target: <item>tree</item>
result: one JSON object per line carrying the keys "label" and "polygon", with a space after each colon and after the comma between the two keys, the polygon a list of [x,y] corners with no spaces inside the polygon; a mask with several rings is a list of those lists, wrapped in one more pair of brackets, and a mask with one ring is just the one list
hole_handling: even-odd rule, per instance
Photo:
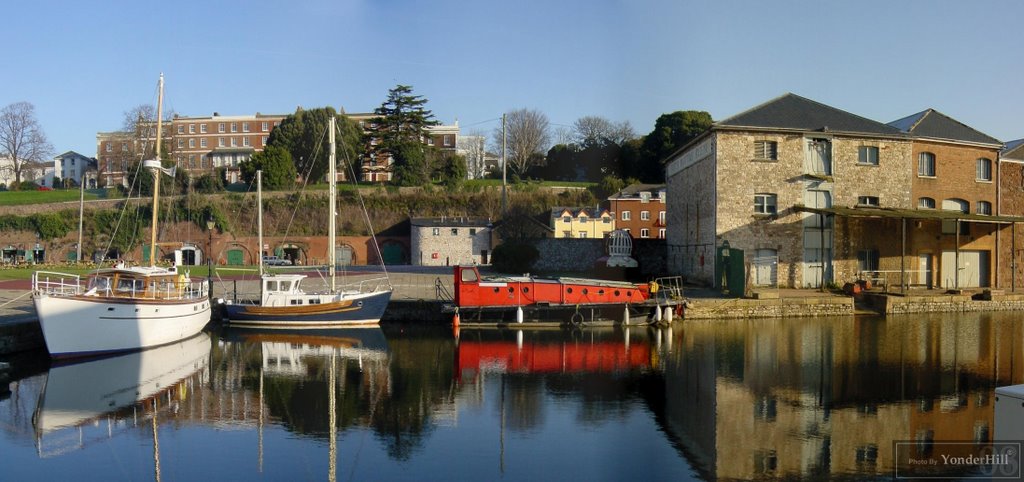
{"label": "tree", "polygon": [[433,162],[435,169],[434,177],[449,189],[456,189],[462,185],[467,178],[467,164],[464,156],[447,151],[434,151],[437,152],[438,159]]}
{"label": "tree", "polygon": [[255,153],[250,159],[240,164],[241,175],[245,181],[251,183],[255,179],[257,170],[262,170],[262,186],[269,190],[275,190],[286,189],[294,187],[296,176],[296,166],[288,150],[283,147],[269,144],[262,152]]}
{"label": "tree", "polygon": [[417,148],[413,144],[422,144],[422,137],[426,128],[438,124],[430,110],[424,109],[428,99],[412,93],[412,86],[400,84],[388,91],[387,99],[374,112],[378,117],[373,120],[365,138],[368,153],[372,159],[383,159],[389,156],[393,159],[392,169],[393,179],[398,185],[420,185],[429,181],[431,156],[426,155],[423,148]]}
{"label": "tree", "polygon": [[638,177],[645,182],[664,182],[664,165],[668,155],[694,139],[710,127],[713,121],[709,113],[702,111],[678,111],[659,116],[652,132],[644,138],[640,153]]}
{"label": "tree", "polygon": [[[544,153],[547,149],[550,141],[549,122],[545,114],[537,110],[517,109],[506,114],[505,128],[507,167],[511,169],[514,176],[524,177],[530,168],[544,161]],[[497,146],[502,146],[502,130],[498,126],[492,136]]]}
{"label": "tree", "polygon": [[0,111],[0,154],[8,158],[11,162],[15,182],[20,182],[22,178],[22,173],[28,163],[34,163],[41,162],[52,154],[53,150],[35,116],[33,104],[26,102],[17,102],[7,106]]}
{"label": "tree", "polygon": [[576,120],[573,125],[573,141],[582,147],[601,146],[609,143],[621,146],[625,142],[636,137],[635,132],[629,122],[614,123],[608,119],[598,116],[585,116]]}
{"label": "tree", "polygon": [[[329,168],[328,163],[327,129],[330,117],[335,117],[338,131],[336,138],[337,158],[339,162],[339,172],[345,174],[356,167],[349,164],[358,161],[358,147],[361,137],[360,129],[356,124],[343,115],[339,115],[331,106],[307,110],[298,109],[292,114],[286,117],[270,134],[267,145],[285,149],[290,155],[289,159],[293,161],[293,170],[309,180],[324,179]],[[288,185],[295,181],[293,176]]]}

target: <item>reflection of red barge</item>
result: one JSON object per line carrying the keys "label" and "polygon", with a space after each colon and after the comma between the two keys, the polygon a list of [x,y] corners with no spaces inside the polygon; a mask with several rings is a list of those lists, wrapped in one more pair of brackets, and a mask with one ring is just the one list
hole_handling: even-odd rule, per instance
{"label": "reflection of red barge", "polygon": [[462,339],[458,347],[458,374],[464,371],[477,372],[483,369],[499,370],[508,373],[568,373],[591,372],[604,373],[652,366],[652,351],[648,344],[625,345],[621,342],[569,343],[548,344],[538,343],[529,343],[519,346],[515,341],[479,341],[468,339]]}
{"label": "reflection of red barge", "polygon": [[675,283],[667,287],[663,283],[637,284],[624,282],[577,278],[544,278],[528,276],[482,278],[476,266],[455,266],[453,310],[458,312],[463,323],[481,322],[550,321],[585,323],[598,321],[633,322],[647,323],[655,319],[655,309],[659,314],[662,307],[673,307],[681,303],[681,291]]}

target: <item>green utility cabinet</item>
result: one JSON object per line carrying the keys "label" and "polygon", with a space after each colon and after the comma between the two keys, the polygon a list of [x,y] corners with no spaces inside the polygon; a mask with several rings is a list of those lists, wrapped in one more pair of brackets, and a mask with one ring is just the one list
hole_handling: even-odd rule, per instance
{"label": "green utility cabinet", "polygon": [[723,295],[730,297],[743,297],[745,284],[744,254],[743,250],[731,248],[728,241],[724,241],[716,250],[715,277],[715,286],[722,291]]}

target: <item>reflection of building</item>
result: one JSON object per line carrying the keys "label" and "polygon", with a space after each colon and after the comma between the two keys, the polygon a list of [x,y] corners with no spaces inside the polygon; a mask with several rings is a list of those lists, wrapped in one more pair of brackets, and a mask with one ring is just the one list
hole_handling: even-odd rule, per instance
{"label": "reflection of building", "polygon": [[666,418],[670,431],[682,440],[686,452],[709,478],[750,479],[764,476],[810,478],[891,476],[894,440],[928,440],[991,441],[993,419],[992,387],[1024,380],[1024,360],[1019,359],[1024,331],[1011,314],[980,314],[915,318],[765,321],[746,325],[688,325],[676,345],[686,347],[666,363],[666,400]]}

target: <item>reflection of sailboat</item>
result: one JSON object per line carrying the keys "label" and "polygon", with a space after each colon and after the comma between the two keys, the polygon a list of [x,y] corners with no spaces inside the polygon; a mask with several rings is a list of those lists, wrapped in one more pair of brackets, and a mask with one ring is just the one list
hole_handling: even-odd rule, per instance
{"label": "reflection of sailboat", "polygon": [[328,479],[332,481],[336,479],[337,435],[337,400],[340,392],[345,392],[347,383],[338,379],[339,363],[344,374],[348,361],[355,361],[367,384],[376,388],[369,393],[371,406],[389,389],[389,360],[387,340],[382,330],[375,326],[322,329],[262,330],[240,329],[227,329],[223,335],[227,342],[239,342],[259,348],[262,358],[259,376],[258,462],[262,472],[263,448],[264,408],[267,404],[266,394],[268,377],[274,383],[293,383],[297,380],[308,380],[313,372],[325,369],[327,377],[328,418],[327,433],[329,442]]}
{"label": "reflection of sailboat", "polygon": [[[260,302],[225,302],[226,315],[231,324],[282,327],[332,325],[377,325],[383,315],[392,295],[390,280],[386,278],[369,280],[346,287],[337,286],[335,277],[336,255],[336,167],[335,120],[332,115],[329,124],[329,149],[328,254],[329,290],[325,292],[309,292],[299,288],[306,276],[301,274],[276,274],[263,272],[262,256],[260,260]],[[257,208],[260,219],[260,244],[262,247],[262,208]]]}
{"label": "reflection of sailboat", "polygon": [[[153,407],[142,409],[155,418],[156,395],[170,392],[180,398],[187,396],[181,383],[208,367],[211,343],[209,335],[202,333],[191,338],[172,344],[119,356],[54,367],[48,373],[44,389],[33,417],[37,446],[40,456],[47,457],[80,448],[93,439],[108,438],[115,431],[136,425],[139,405],[149,406],[148,402],[153,401]],[[105,419],[107,424],[102,424],[95,423]],[[123,410],[126,417],[119,416]]]}

